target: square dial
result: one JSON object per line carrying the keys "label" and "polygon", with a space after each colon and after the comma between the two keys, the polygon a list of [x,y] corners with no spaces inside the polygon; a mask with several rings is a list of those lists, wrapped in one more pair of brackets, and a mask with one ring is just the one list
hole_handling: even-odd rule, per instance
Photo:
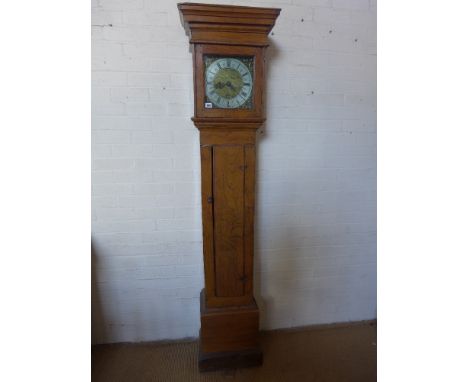
{"label": "square dial", "polygon": [[253,89],[253,57],[246,57],[204,56],[205,74],[205,108],[234,109],[252,109]]}

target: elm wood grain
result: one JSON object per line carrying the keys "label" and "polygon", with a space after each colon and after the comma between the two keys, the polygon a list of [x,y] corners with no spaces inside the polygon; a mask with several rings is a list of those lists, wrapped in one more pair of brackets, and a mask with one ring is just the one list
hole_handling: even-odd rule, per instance
{"label": "elm wood grain", "polygon": [[244,221],[244,147],[240,145],[220,145],[213,148],[213,184],[214,210],[215,256],[216,297],[232,297],[244,295]]}
{"label": "elm wood grain", "polygon": [[256,160],[255,145],[246,144],[244,147],[244,225],[244,295],[253,297],[253,276],[254,272],[253,268],[254,248],[254,227],[255,205],[255,184]]}
{"label": "elm wood grain", "polygon": [[213,233],[213,204],[212,200],[213,196],[212,179],[212,146],[201,146],[201,170],[203,175],[201,181],[202,205],[203,246],[205,282],[205,286],[209,297],[213,297],[215,293],[214,244]]}
{"label": "elm wood grain", "polygon": [[205,355],[209,353],[230,352],[259,349],[259,333],[258,329],[259,323],[259,310],[255,300],[250,304],[237,307],[223,308],[207,308],[205,303],[204,295],[204,291],[202,291],[200,297],[201,328],[200,333],[200,348]]}
{"label": "elm wood grain", "polygon": [[[221,144],[210,145],[202,144],[201,151],[202,173],[202,202],[205,280],[206,304],[210,307],[214,307],[248,305],[253,303],[254,206],[255,190],[255,145],[241,139],[242,144]],[[222,131],[222,135],[232,137],[240,134],[241,138],[245,138],[241,131],[231,132]],[[254,137],[255,131],[247,130],[249,138]],[[241,219],[231,219],[234,214],[243,215]],[[221,153],[221,161],[216,160],[216,153]],[[233,207],[237,208],[234,212],[229,209]],[[233,177],[232,173],[237,173],[238,177]],[[231,288],[231,293],[225,291]],[[218,175],[216,169],[221,170]],[[233,224],[239,225],[233,228]],[[219,214],[215,213],[218,208]],[[239,232],[241,227],[243,231]]]}
{"label": "elm wood grain", "polygon": [[[230,19],[234,20],[237,18],[242,17],[248,19],[253,19],[252,24],[257,24],[262,23],[262,18],[266,19],[265,23],[268,23],[272,27],[281,9],[274,8],[254,7],[247,6],[219,5],[196,3],[189,3],[179,3],[178,5],[179,9],[184,16],[184,21],[188,22],[193,19],[191,16],[197,16],[196,20],[200,21],[206,18],[215,17],[224,17],[222,24],[227,25]],[[242,24],[241,22],[237,22],[231,21],[234,23]]]}
{"label": "elm wood grain", "polygon": [[221,130],[246,130],[253,129],[255,130],[261,127],[265,123],[265,118],[245,118],[241,119],[235,118],[229,118],[197,117],[192,117],[192,120],[197,128],[200,130],[205,129],[215,129],[212,131]]}
{"label": "elm wood grain", "polygon": [[192,44],[211,44],[216,43],[228,45],[246,46],[268,46],[268,40],[267,36],[273,27],[276,19],[280,13],[280,9],[272,8],[262,8],[241,6],[219,5],[215,5],[191,3],[179,3],[178,7],[181,15],[182,23]]}
{"label": "elm wood grain", "polygon": [[259,315],[258,309],[252,310],[223,311],[219,314],[201,314],[201,348],[204,353],[210,353],[234,351],[238,351],[257,348],[258,346],[258,337]]}
{"label": "elm wood grain", "polygon": [[[206,172],[202,182],[203,203],[208,204],[207,200],[211,197],[211,206],[206,206],[203,213],[204,227],[205,265],[206,284],[209,306],[219,306],[223,302],[228,305],[247,303],[253,298],[253,271],[254,237],[255,181],[255,144],[240,145],[224,144],[225,145],[202,146],[202,167]],[[223,300],[215,297],[237,297],[245,296],[245,299]],[[215,268],[215,291],[213,294],[213,268]],[[223,132],[223,135],[231,137],[236,132]],[[211,158],[213,167],[208,164]],[[214,239],[213,236],[213,223],[214,225]]]}
{"label": "elm wood grain", "polygon": [[243,130],[242,129],[230,130],[203,129],[204,130],[200,130],[200,141],[201,145],[215,145],[244,144],[248,144],[255,145],[257,132],[249,129]]}
{"label": "elm wood grain", "polygon": [[215,308],[224,308],[237,307],[246,305],[250,304],[255,300],[251,294],[245,294],[241,296],[224,296],[208,295],[208,292],[205,297],[206,303],[208,307]]}

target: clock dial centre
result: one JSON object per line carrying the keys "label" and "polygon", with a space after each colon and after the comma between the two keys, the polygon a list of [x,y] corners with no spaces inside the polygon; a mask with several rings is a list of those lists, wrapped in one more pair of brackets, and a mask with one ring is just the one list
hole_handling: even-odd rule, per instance
{"label": "clock dial centre", "polygon": [[239,58],[230,57],[215,58],[211,63],[207,63],[205,75],[205,85],[206,99],[219,108],[227,108],[231,109],[238,108],[250,108],[251,102],[249,102],[251,97],[253,84],[253,75],[252,70],[248,66],[252,62],[252,58],[245,58],[247,65]]}
{"label": "clock dial centre", "polygon": [[224,98],[232,99],[239,93],[242,87],[243,83],[242,78],[239,72],[233,69],[229,68],[223,68],[218,72],[213,81],[216,94]]}

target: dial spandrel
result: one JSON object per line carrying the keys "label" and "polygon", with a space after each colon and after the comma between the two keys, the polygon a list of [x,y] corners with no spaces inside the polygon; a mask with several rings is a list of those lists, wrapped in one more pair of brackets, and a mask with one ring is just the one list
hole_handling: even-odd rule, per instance
{"label": "dial spandrel", "polygon": [[205,70],[205,108],[220,108],[233,109],[237,108],[248,109],[252,109],[253,81],[253,57],[234,57],[204,56]]}

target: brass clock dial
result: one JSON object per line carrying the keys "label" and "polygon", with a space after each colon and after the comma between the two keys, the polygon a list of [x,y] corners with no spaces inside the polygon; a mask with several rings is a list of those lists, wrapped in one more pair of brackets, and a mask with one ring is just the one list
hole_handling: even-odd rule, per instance
{"label": "brass clock dial", "polygon": [[215,58],[210,62],[206,62],[205,83],[206,100],[205,104],[205,108],[213,108],[211,107],[232,109],[237,108],[250,108],[253,84],[252,66],[248,58],[244,60],[232,57]]}

